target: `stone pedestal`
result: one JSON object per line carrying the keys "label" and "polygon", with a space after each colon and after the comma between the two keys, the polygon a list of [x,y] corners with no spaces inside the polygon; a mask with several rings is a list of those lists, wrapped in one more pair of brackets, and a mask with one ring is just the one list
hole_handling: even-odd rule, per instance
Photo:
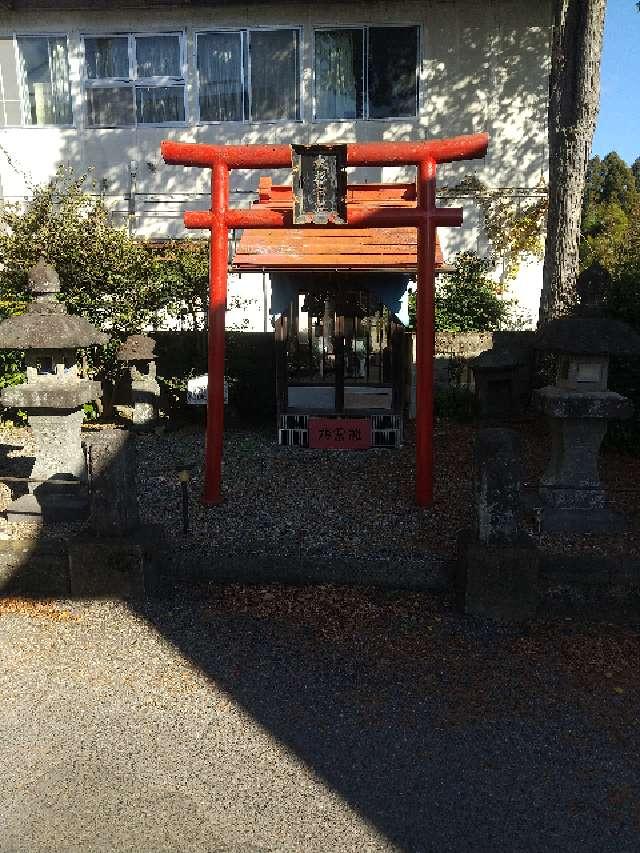
{"label": "stone pedestal", "polygon": [[542,500],[541,527],[546,532],[615,532],[624,527],[624,519],[608,508],[606,494],[601,482],[598,467],[599,450],[607,429],[608,418],[628,418],[632,411],[630,401],[618,394],[610,391],[582,392],[553,387],[547,387],[534,392],[534,405],[546,415],[551,435],[552,445],[550,461],[541,481],[540,494]]}
{"label": "stone pedestal", "polygon": [[481,417],[489,419],[497,419],[514,417],[521,414],[521,409],[519,373],[522,367],[522,361],[508,350],[489,350],[469,362],[474,375],[476,397],[478,401]]}
{"label": "stone pedestal", "polygon": [[[1,401],[6,405],[25,406],[37,449],[27,494],[12,502],[7,509],[7,519],[12,522],[42,520],[46,523],[82,521],[87,517],[89,509],[85,458],[81,443],[81,430],[84,414],[80,404],[100,395],[100,384],[89,380],[77,380],[67,383],[41,382],[32,386],[26,384],[4,389]],[[70,481],[68,486],[58,481],[63,480]]]}
{"label": "stone pedestal", "polygon": [[155,424],[158,416],[158,401],[160,393],[160,387],[154,377],[140,377],[138,378],[132,378],[131,386],[132,422],[135,427],[140,428],[144,428]]}
{"label": "stone pedestal", "polygon": [[139,514],[137,500],[135,443],[127,430],[109,429],[90,434],[85,441],[91,467],[92,489],[90,528],[96,536],[121,536],[135,531],[139,526]]}
{"label": "stone pedestal", "polygon": [[464,534],[460,542],[455,581],[457,605],[466,613],[506,621],[526,620],[535,617],[538,601],[539,557],[536,548],[523,532],[521,524],[521,440],[516,432],[505,429],[484,429],[479,432],[474,451],[475,506],[477,515],[477,529]]}
{"label": "stone pedestal", "polygon": [[155,424],[158,417],[158,402],[160,394],[160,387],[156,380],[156,366],[154,358],[155,346],[155,341],[147,335],[131,335],[123,343],[116,356],[117,360],[129,364],[130,384],[130,402],[132,410],[132,424],[137,429],[144,429]]}

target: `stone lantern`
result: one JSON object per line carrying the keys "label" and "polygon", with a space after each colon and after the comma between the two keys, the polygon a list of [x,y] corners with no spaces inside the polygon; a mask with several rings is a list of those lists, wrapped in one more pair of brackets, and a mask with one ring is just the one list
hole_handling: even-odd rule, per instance
{"label": "stone lantern", "polygon": [[155,341],[147,335],[131,335],[123,343],[116,356],[117,360],[128,363],[129,367],[131,384],[131,403],[133,410],[132,423],[139,428],[151,425],[157,420],[160,388],[156,380],[155,347]]}
{"label": "stone lantern", "polygon": [[[83,405],[98,398],[102,392],[100,382],[79,378],[76,365],[77,349],[105,344],[110,337],[99,331],[84,318],[67,314],[65,307],[55,298],[61,287],[56,271],[42,259],[29,272],[29,289],[35,297],[24,315],[11,317],[0,324],[0,349],[25,350],[26,383],[4,388],[0,395],[0,401],[4,407],[26,409],[37,448],[28,494],[21,496],[8,507],[7,516],[10,521],[35,520],[42,516],[48,521],[80,520],[86,516],[89,507],[87,493],[77,485],[86,482],[86,468],[80,433],[84,415]],[[48,480],[69,481],[69,486],[56,482],[47,485]]]}
{"label": "stone lantern", "polygon": [[623,526],[624,520],[608,508],[606,495],[601,483],[598,470],[598,453],[610,419],[629,418],[632,413],[632,404],[627,398],[607,389],[609,355],[640,355],[640,337],[625,322],[594,316],[597,307],[592,294],[601,288],[607,272],[596,265],[580,275],[578,283],[583,302],[574,316],[553,320],[543,327],[536,344],[537,349],[557,354],[558,362],[555,385],[534,391],[533,400],[535,407],[547,417],[552,437],[551,459],[542,479],[541,496],[543,503],[541,526],[547,532],[613,532]]}

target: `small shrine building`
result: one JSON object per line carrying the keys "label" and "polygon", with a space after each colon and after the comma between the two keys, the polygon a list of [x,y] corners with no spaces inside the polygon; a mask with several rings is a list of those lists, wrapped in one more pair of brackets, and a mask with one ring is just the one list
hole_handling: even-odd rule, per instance
{"label": "small shrine building", "polygon": [[[269,272],[272,286],[272,311],[277,347],[277,411],[279,444],[305,447],[330,445],[331,419],[354,424],[341,438],[345,447],[397,447],[401,443],[404,418],[408,406],[411,380],[412,339],[397,315],[408,284],[415,278],[417,262],[417,231],[410,227],[370,228],[341,227],[339,231],[300,227],[243,231],[236,248],[231,269],[237,272]],[[347,188],[347,203],[353,208],[372,204],[397,208],[416,206],[416,183],[399,184],[354,184]],[[260,179],[256,208],[277,210],[293,204],[292,186],[275,185],[265,176]],[[436,247],[436,270],[444,265],[439,243]]]}

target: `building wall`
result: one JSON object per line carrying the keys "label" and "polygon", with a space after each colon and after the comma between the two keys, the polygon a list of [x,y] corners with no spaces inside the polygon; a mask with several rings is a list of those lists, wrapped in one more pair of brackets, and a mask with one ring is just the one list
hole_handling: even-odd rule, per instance
{"label": "building wall", "polygon": [[[205,143],[262,143],[406,140],[488,131],[492,140],[485,160],[439,167],[439,186],[456,184],[464,175],[475,174],[490,186],[511,188],[526,197],[547,174],[546,124],[551,10],[551,0],[394,0],[301,3],[221,4],[212,8],[142,9],[117,11],[3,12],[0,22],[0,68],[6,79],[11,75],[12,34],[67,33],[68,40],[74,127],[0,127],[0,196],[13,201],[29,194],[25,173],[33,183],[47,180],[61,163],[83,171],[92,166],[96,180],[119,219],[126,222],[131,188],[130,162],[136,162],[135,209],[129,221],[133,232],[144,237],[183,237],[182,218],[183,210],[208,207],[208,171],[163,165],[159,152],[160,141],[166,138]],[[313,75],[312,33],[315,26],[419,24],[421,37],[419,109],[415,119],[312,121]],[[199,30],[269,25],[302,26],[301,75],[302,122],[196,123],[198,97],[195,78],[194,33]],[[84,127],[81,34],[170,31],[184,31],[186,39],[187,126],[93,129]],[[467,218],[462,230],[444,229],[439,234],[446,257],[463,248],[485,249],[478,212],[471,199],[460,198]],[[527,266],[512,290],[526,313],[536,316],[541,284],[541,264]],[[251,203],[259,175],[248,171],[232,174],[232,204],[240,206]],[[413,179],[412,168],[357,169],[349,180],[388,181]],[[0,125],[12,121],[16,105],[6,100],[0,114]],[[286,182],[291,178],[287,172],[271,173],[275,181]],[[3,80],[0,95],[11,90],[11,80]]]}

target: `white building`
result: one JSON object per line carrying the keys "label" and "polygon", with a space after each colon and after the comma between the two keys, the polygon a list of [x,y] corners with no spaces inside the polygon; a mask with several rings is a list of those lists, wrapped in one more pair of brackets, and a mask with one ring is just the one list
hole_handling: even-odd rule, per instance
{"label": "white building", "polygon": [[[183,237],[182,212],[208,206],[209,171],[165,166],[159,152],[161,139],[218,143],[304,143],[421,139],[487,131],[491,140],[486,160],[439,167],[439,183],[451,186],[473,173],[491,187],[503,187],[527,197],[547,174],[547,103],[551,21],[551,0],[354,0],[350,3],[212,0],[92,2],[77,0],[0,0],[0,198],[11,202],[28,196],[28,182],[46,181],[62,163],[82,172],[93,166],[97,184],[118,217],[143,238]],[[465,227],[439,232],[445,258],[461,248],[486,249],[473,200],[463,198]],[[530,317],[537,317],[542,276],[540,263],[524,266],[512,291]],[[263,330],[263,276],[230,281],[231,293],[256,300],[249,328]],[[255,196],[259,174],[232,173],[232,205],[247,205]],[[412,180],[411,168],[356,169],[352,181]],[[290,175],[272,173],[275,182],[288,182]]]}

